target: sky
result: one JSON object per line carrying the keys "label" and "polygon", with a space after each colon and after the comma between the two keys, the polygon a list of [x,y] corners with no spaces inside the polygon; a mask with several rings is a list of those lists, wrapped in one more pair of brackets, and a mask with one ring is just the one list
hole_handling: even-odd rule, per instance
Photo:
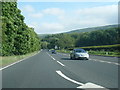
{"label": "sky", "polygon": [[25,18],[25,22],[29,27],[33,27],[36,33],[41,34],[52,34],[66,32],[78,29],[86,28],[91,27],[103,26],[108,25],[117,24],[118,22],[118,2],[46,2],[37,2],[31,1],[33,2],[18,2],[18,7],[21,11],[21,13]]}

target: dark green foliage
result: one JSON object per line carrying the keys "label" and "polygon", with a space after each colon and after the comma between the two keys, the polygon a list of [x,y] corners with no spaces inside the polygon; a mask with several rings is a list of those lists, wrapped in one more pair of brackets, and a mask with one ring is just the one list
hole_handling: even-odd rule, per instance
{"label": "dark green foliage", "polygon": [[[93,46],[107,45],[118,44],[120,43],[119,36],[119,32],[120,28],[108,28],[110,29],[102,30],[87,32],[77,33],[65,34],[67,33],[57,34],[49,35],[42,39],[43,41],[47,41],[49,44],[48,43],[48,48],[54,48],[56,44],[59,48],[60,46],[60,49],[68,49],[72,48],[70,49],[77,47]],[[113,49],[115,49],[114,47]]]}
{"label": "dark green foliage", "polygon": [[47,41],[48,43],[48,48],[55,48],[55,46],[57,46],[59,50],[60,49],[66,49],[72,47],[74,47],[74,42],[75,42],[74,38],[70,37],[72,36],[68,34],[54,34],[56,35],[51,35],[47,36],[43,39],[41,40],[43,41]]}
{"label": "dark green foliage", "polygon": [[21,11],[17,8],[17,3],[15,2],[2,2],[2,14],[1,18],[2,22],[2,47],[1,45],[2,51],[1,55],[3,56],[12,55],[20,55],[32,52],[40,49],[40,40],[37,35],[34,31],[34,29],[33,28],[29,28],[24,22],[24,16],[21,15]]}
{"label": "dark green foliage", "polygon": [[112,29],[102,30],[89,32],[80,34],[80,35],[76,42],[76,46],[79,47],[88,46],[92,46],[107,45],[116,44],[120,43],[118,38],[119,38],[118,34],[119,28],[110,28]]}

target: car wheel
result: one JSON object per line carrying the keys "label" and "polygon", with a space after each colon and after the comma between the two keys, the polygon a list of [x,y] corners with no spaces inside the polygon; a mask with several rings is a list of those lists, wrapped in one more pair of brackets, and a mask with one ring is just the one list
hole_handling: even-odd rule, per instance
{"label": "car wheel", "polygon": [[75,54],[73,58],[74,59],[76,59]]}
{"label": "car wheel", "polygon": [[73,58],[71,55],[70,57],[71,61]]}

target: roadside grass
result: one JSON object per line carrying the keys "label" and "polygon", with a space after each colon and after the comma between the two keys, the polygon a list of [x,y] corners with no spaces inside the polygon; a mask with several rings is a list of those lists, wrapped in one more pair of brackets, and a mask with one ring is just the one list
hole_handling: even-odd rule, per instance
{"label": "roadside grass", "polygon": [[64,53],[70,53],[70,51],[68,50],[63,49],[61,50],[56,50],[57,52]]}
{"label": "roadside grass", "polygon": [[13,63],[22,59],[24,59],[30,56],[34,55],[38,53],[38,51],[37,51],[23,55],[19,55],[9,56],[0,56],[0,67],[3,67]]}
{"label": "roadside grass", "polygon": [[91,46],[81,47],[79,47],[84,49],[85,48],[109,48],[116,47],[120,47],[120,44],[116,44],[114,45],[107,45],[95,46]]}
{"label": "roadside grass", "polygon": [[88,53],[92,55],[96,55],[109,56],[120,57],[120,52],[118,51],[105,51],[103,50],[99,51],[95,51],[91,50],[87,52],[90,52]]}
{"label": "roadside grass", "polygon": [[[96,55],[107,56],[120,57],[120,52],[118,51],[106,51],[102,50],[98,51],[97,49],[97,51],[91,50],[87,52],[91,55]],[[66,50],[62,49],[63,50],[57,50],[57,52],[64,53],[70,53],[70,50]]]}

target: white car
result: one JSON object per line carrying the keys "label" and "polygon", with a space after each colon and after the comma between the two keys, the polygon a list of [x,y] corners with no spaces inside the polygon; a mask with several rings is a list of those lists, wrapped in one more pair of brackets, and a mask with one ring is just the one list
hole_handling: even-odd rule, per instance
{"label": "white car", "polygon": [[84,59],[89,60],[89,56],[88,52],[87,52],[83,49],[74,49],[70,54],[70,59]]}

